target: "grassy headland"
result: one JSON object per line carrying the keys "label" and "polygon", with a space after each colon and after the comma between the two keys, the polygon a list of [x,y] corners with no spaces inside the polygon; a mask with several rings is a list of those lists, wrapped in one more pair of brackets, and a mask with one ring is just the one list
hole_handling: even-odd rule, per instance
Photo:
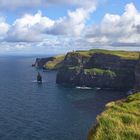
{"label": "grassy headland", "polygon": [[88,140],[140,140],[140,91],[139,93],[132,95],[131,95],[126,99],[108,103],[106,106],[107,109],[99,116],[97,118],[97,125],[91,129],[89,134],[88,136]]}
{"label": "grassy headland", "polygon": [[124,51],[118,50],[120,51],[113,50],[109,50],[95,49],[91,49],[93,50],[83,51],[77,51],[75,52],[85,56],[89,56],[95,54],[93,53],[98,53],[109,54],[118,56],[122,58],[127,59],[137,60],[139,56],[139,53],[137,52],[132,51],[134,52],[131,51]]}
{"label": "grassy headland", "polygon": [[[94,49],[92,50],[78,51],[70,52],[68,56],[66,57],[69,57],[70,55],[70,57],[74,55],[74,56],[76,55],[84,57],[89,58],[95,54],[96,53],[100,53],[114,55],[119,56],[121,58],[131,60],[137,60],[139,56],[139,53],[137,52],[124,51],[120,51],[104,50],[98,49]],[[61,67],[63,63],[63,61],[66,55],[62,55],[60,56],[55,56],[53,60],[52,61],[48,61],[44,66],[44,68],[48,69],[49,70],[53,70],[57,69]]]}
{"label": "grassy headland", "polygon": [[53,60],[48,62],[44,65],[44,69],[45,68],[49,70],[54,70],[59,68],[60,66],[61,68],[62,63],[63,59],[64,61],[65,55],[60,55],[62,56],[55,56]]}

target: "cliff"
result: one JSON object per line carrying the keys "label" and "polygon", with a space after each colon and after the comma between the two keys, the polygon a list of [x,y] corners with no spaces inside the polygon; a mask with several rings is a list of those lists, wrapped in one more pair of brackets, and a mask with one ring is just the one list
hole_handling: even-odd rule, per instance
{"label": "cliff", "polygon": [[135,89],[139,91],[140,91],[140,54],[139,56],[139,60],[136,66],[135,71]]}
{"label": "cliff", "polygon": [[54,57],[49,57],[47,58],[36,58],[35,65],[35,66],[39,68],[43,68],[43,67],[47,62],[52,61],[53,61]]}
{"label": "cliff", "polygon": [[59,69],[62,65],[63,64],[64,56],[62,55],[63,56],[59,56],[44,58],[37,58],[35,64],[35,66],[39,68],[43,68],[49,70],[55,70]]}
{"label": "cliff", "polygon": [[138,93],[130,96],[126,99],[121,100],[114,102],[109,103],[106,105],[106,109],[101,115],[97,117],[97,123],[90,131],[88,135],[88,140],[139,140],[140,138],[140,92]]}
{"label": "cliff", "polygon": [[135,69],[136,65],[138,62],[138,53],[136,52],[113,51],[97,50],[92,50],[90,51],[80,51],[69,53],[65,56],[62,67],[59,70],[57,75],[56,82],[59,84],[66,84],[74,86],[85,86],[94,87],[107,88],[120,89],[118,90],[125,89],[130,89],[134,87],[135,79]]}

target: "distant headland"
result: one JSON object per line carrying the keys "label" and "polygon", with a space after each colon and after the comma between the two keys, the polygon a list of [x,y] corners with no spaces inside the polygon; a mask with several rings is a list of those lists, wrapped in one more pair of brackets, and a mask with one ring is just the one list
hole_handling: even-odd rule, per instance
{"label": "distant headland", "polygon": [[140,84],[140,80],[139,67],[140,67],[139,52],[118,51],[100,50],[95,49],[95,50],[80,51],[76,51],[70,52],[65,55],[58,56],[46,58],[37,58],[35,64],[36,67],[42,68],[48,70],[58,70],[57,76],[56,79],[56,83],[58,84],[74,86],[75,86],[98,87],[104,89],[126,90],[129,90],[135,88],[139,88]]}

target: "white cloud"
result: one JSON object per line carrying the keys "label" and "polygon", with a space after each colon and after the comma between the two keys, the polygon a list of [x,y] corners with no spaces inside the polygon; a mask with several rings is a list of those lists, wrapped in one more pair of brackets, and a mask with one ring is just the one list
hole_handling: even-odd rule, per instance
{"label": "white cloud", "polygon": [[77,6],[89,8],[89,6],[93,5],[94,2],[94,4],[97,3],[98,0],[77,0],[71,1],[73,0],[12,0],[12,2],[8,0],[0,0],[0,8],[8,10],[13,10],[21,8],[30,8],[35,7],[46,6],[61,5],[75,5]]}
{"label": "white cloud", "polygon": [[[48,30],[46,30],[46,33],[56,35],[65,35],[74,36],[72,35],[76,36],[80,36],[81,33],[85,26],[85,24],[89,16],[91,11],[86,9],[80,8],[79,8],[74,11],[68,11],[68,17],[64,17],[59,19],[60,20],[55,21],[54,26]],[[94,8],[93,10],[95,10]]]}
{"label": "white cloud", "polygon": [[50,28],[52,25],[53,27],[54,21],[46,17],[43,17],[41,12],[39,10],[35,15],[31,15],[27,14],[25,15],[21,18],[16,20],[13,24],[9,30],[5,39],[6,41],[11,42],[32,42],[41,41],[43,38],[42,32],[47,28]]}
{"label": "white cloud", "polygon": [[[86,24],[88,19],[90,19],[90,14],[94,12],[96,9],[97,4],[95,0],[79,1],[80,0],[71,1],[65,0],[67,1],[61,0],[54,0],[50,1],[46,1],[50,4],[68,4],[78,5],[74,11],[67,10],[67,16],[61,17],[55,20],[50,19],[49,17],[43,16],[39,10],[35,15],[26,14],[20,18],[15,20],[11,26],[7,24],[4,18],[0,18],[0,38],[3,42],[1,41],[0,45],[5,47],[7,51],[13,50],[14,51],[18,50],[19,52],[24,50],[33,52],[34,51],[38,52],[42,50],[51,51],[51,49],[57,51],[62,48],[63,51],[67,51],[75,49],[87,49],[99,46],[107,48],[107,46],[112,46],[108,48],[112,48],[116,49],[124,48],[129,49],[130,46],[136,47],[136,50],[140,45],[140,13],[135,7],[133,3],[127,4],[125,7],[124,13],[121,15],[106,13],[100,24],[91,26]],[[0,49],[4,48],[4,47],[0,47]]]}
{"label": "white cloud", "polygon": [[[53,26],[50,28],[48,29],[47,27],[46,32],[48,34],[57,35],[61,35],[76,36],[80,36],[81,34],[81,33],[85,27],[86,22],[88,19],[91,13],[92,13],[96,10],[97,4],[97,0],[91,0],[83,1],[85,0],[79,1],[80,0],[70,1],[67,0],[64,2],[72,4],[78,5],[81,6],[74,11],[70,11],[69,9],[68,14],[66,17],[62,17],[55,21]],[[60,0],[62,1],[58,1],[59,2],[63,2],[65,1],[63,0],[64,1]],[[56,1],[52,1],[55,2],[56,2]]]}
{"label": "white cloud", "polygon": [[59,19],[55,20],[53,20],[47,17],[41,15],[43,14],[39,11],[34,15],[26,14],[22,17],[16,20],[11,27],[8,32],[6,36],[5,40],[9,42],[36,42],[41,41],[45,38],[47,34],[52,35],[57,35],[76,36],[80,36],[84,28],[85,28],[86,22],[90,15],[96,8],[95,4],[93,2],[93,4],[89,9],[83,8],[78,8],[74,11],[68,11],[68,15],[64,17],[60,17]]}
{"label": "white cloud", "polygon": [[108,13],[105,15],[100,25],[95,25],[89,29],[87,31],[87,36],[86,36],[88,40],[92,41],[93,44],[98,44],[111,45],[122,45],[122,44],[127,46],[128,44],[132,45],[136,45],[140,44],[140,34],[139,30],[140,24],[140,13],[135,7],[133,3],[130,3],[125,6],[125,11],[121,16],[119,15],[108,14]]}
{"label": "white cloud", "polygon": [[0,17],[0,39],[4,39],[3,38],[6,34],[9,29],[10,25],[6,23],[5,18],[4,17]]}

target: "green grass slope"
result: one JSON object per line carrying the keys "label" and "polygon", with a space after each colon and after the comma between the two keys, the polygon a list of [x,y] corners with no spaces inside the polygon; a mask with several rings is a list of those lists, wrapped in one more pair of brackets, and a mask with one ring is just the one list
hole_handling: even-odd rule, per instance
{"label": "green grass slope", "polygon": [[57,69],[61,67],[64,59],[65,57],[65,55],[60,55],[62,56],[55,56],[53,60],[48,62],[44,65],[44,69],[45,68],[49,70],[53,70]]}
{"label": "green grass slope", "polygon": [[[137,60],[139,56],[139,53],[137,52],[119,51],[104,50],[98,49],[93,49],[93,50],[77,51],[72,52],[69,54],[77,54],[84,57],[91,57],[91,56],[95,54],[93,53],[99,53],[110,54],[115,55],[121,57],[125,59],[130,59]],[[55,55],[54,60],[48,62],[44,65],[44,69],[45,68],[49,70],[53,70],[57,69],[62,66],[62,63],[65,57],[65,55],[60,55],[62,56],[56,56]]]}
{"label": "green grass slope", "polygon": [[112,77],[115,77],[116,75],[116,73],[110,70],[106,70],[97,68],[92,68],[90,69],[84,69],[85,72],[89,74],[96,75],[96,74],[99,75],[97,74],[102,75],[108,75]]}
{"label": "green grass slope", "polygon": [[132,95],[130,95],[127,99],[121,100],[114,102],[108,103],[106,106],[107,109],[99,116],[97,118],[97,125],[89,131],[88,140],[140,140],[140,91],[139,93]]}
{"label": "green grass slope", "polygon": [[139,52],[125,51],[118,50],[120,51],[113,50],[109,50],[95,49],[91,49],[93,50],[83,51],[77,51],[74,53],[78,53],[85,56],[89,56],[94,54],[95,53],[101,53],[115,55],[125,59],[129,59],[136,60],[139,58]]}

